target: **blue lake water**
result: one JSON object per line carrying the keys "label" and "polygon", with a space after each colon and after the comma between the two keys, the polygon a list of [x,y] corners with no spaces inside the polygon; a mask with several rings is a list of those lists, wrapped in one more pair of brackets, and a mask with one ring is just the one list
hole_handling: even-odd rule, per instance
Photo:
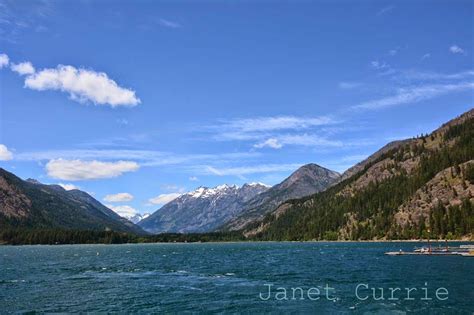
{"label": "blue lake water", "polygon": [[[472,314],[474,310],[474,258],[457,256],[441,257],[413,256],[387,257],[384,252],[402,249],[411,250],[420,243],[208,243],[204,244],[154,244],[43,246],[0,246],[0,313],[21,312],[95,312],[156,313],[160,312],[253,313],[364,313],[368,314],[385,313],[402,314],[406,312],[440,314]],[[384,300],[373,300],[372,287],[376,292],[376,299],[384,289]],[[417,288],[410,293],[412,300],[406,300],[406,288]],[[394,295],[391,301],[390,288],[401,288]],[[436,297],[437,288],[444,288],[439,290],[441,300]],[[287,300],[278,300],[284,297],[285,289]]]}

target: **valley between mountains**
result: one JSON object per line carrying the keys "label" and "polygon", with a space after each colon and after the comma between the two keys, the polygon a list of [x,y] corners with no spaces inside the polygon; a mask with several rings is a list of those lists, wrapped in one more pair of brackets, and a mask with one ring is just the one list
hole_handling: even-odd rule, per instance
{"label": "valley between mountains", "polygon": [[[287,179],[272,187],[259,183],[250,183],[240,186],[223,184],[213,188],[201,187],[181,195],[148,216],[124,219],[85,192],[78,190],[66,190],[56,185],[45,185],[33,180],[23,180],[4,169],[0,169],[0,241],[4,243],[119,242],[151,241],[246,240],[376,240],[430,238],[461,238],[472,239],[474,235],[474,110],[472,109],[428,134],[390,143],[342,174],[330,170],[316,164],[307,164],[294,171]],[[168,235],[157,239],[155,234]],[[38,232],[43,240],[38,241]]]}

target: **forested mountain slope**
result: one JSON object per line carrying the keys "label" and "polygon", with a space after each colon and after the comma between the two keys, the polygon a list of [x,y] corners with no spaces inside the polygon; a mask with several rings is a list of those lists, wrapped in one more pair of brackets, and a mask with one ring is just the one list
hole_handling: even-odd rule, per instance
{"label": "forested mountain slope", "polygon": [[474,134],[474,110],[471,110],[442,126],[431,134],[408,140],[396,142],[387,149],[377,153],[349,171],[341,182],[321,193],[284,203],[272,214],[257,222],[247,225],[242,231],[249,237],[266,240],[359,239],[403,239],[425,237],[468,237],[474,234],[473,186]]}
{"label": "forested mountain slope", "polygon": [[88,194],[79,190],[72,190],[68,191],[57,185],[45,185],[33,180],[23,180],[11,173],[0,168],[0,228],[63,229],[114,231],[141,234],[147,234],[139,227],[121,217],[113,211],[103,205]]}

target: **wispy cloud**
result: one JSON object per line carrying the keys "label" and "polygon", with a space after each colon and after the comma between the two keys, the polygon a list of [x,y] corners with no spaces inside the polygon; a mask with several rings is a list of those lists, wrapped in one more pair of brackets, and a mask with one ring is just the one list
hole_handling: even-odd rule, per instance
{"label": "wispy cloud", "polygon": [[429,53],[424,54],[421,58],[421,60],[423,60],[431,58],[431,54]]}
{"label": "wispy cloud", "polygon": [[396,6],[391,5],[389,6],[383,7],[383,8],[378,11],[377,11],[376,15],[379,16],[385,15],[386,14],[392,11],[395,7]]}
{"label": "wispy cloud", "polygon": [[432,80],[430,81],[441,80],[459,80],[474,77],[474,70],[470,70],[462,71],[454,73],[444,73],[425,71],[409,70],[404,71],[400,71],[395,79],[404,79],[404,80],[408,79],[410,80],[425,81]]}
{"label": "wispy cloud", "polygon": [[356,105],[352,106],[352,109],[359,110],[375,110],[388,107],[405,104],[419,102],[450,93],[470,90],[474,90],[474,82],[460,82],[462,83],[450,84],[439,84],[419,86],[398,89],[398,92],[394,95],[374,100],[369,101]]}
{"label": "wispy cloud", "polygon": [[[281,116],[270,116],[268,117],[263,117],[236,119],[220,121],[216,124],[205,128],[206,132],[214,133],[211,138],[220,141],[250,141],[255,142],[251,145],[255,148],[262,148],[266,147],[275,148],[280,148],[285,144],[300,137],[309,137],[305,134],[298,134],[304,130],[313,130],[325,126],[340,123],[329,116],[313,117]],[[303,143],[295,141],[293,144],[298,145]],[[318,141],[322,146],[324,141]],[[329,140],[324,144],[330,144]],[[313,140],[311,144],[317,144]]]}
{"label": "wispy cloud", "polygon": [[375,60],[370,62],[370,66],[374,69],[378,70],[382,70],[390,68],[390,66],[386,63],[382,61]]}
{"label": "wispy cloud", "polygon": [[207,165],[203,165],[195,169],[198,173],[205,175],[230,176],[241,176],[251,174],[270,173],[279,172],[283,172],[294,171],[304,164],[265,164],[263,165],[244,166],[234,167],[218,167]]}
{"label": "wispy cloud", "polygon": [[298,130],[310,128],[312,127],[326,125],[336,123],[332,118],[326,116],[316,117],[311,117],[281,116],[275,116],[273,117],[263,117],[239,119],[225,121],[217,127],[240,132],[262,132],[280,130]]}
{"label": "wispy cloud", "polygon": [[126,193],[109,194],[104,197],[103,200],[107,202],[126,202],[131,201],[135,198],[134,197],[132,194],[128,193],[124,192]]}
{"label": "wispy cloud", "polygon": [[36,1],[29,3],[23,3],[16,1],[0,1],[0,41],[4,41],[12,43],[16,43],[20,41],[24,33],[32,29],[34,30],[38,29],[38,25],[42,25],[42,32],[48,29],[42,24],[48,22],[48,19],[55,13],[55,9],[53,1]]}
{"label": "wispy cloud", "polygon": [[158,21],[158,23],[162,26],[169,28],[180,28],[181,26],[182,25],[176,22],[161,18]]}

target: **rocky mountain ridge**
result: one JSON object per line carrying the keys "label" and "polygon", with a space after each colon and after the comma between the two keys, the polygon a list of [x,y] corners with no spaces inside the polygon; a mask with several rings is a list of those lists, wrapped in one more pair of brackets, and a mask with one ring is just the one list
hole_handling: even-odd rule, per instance
{"label": "rocky mountain ridge", "polygon": [[143,228],[151,233],[174,232],[188,233],[191,232],[208,232],[214,230],[225,222],[236,215],[241,211],[242,205],[255,196],[270,188],[262,183],[251,183],[241,186],[224,184],[211,188],[202,186],[193,191],[183,194],[172,201],[166,204],[147,218],[137,223]]}

